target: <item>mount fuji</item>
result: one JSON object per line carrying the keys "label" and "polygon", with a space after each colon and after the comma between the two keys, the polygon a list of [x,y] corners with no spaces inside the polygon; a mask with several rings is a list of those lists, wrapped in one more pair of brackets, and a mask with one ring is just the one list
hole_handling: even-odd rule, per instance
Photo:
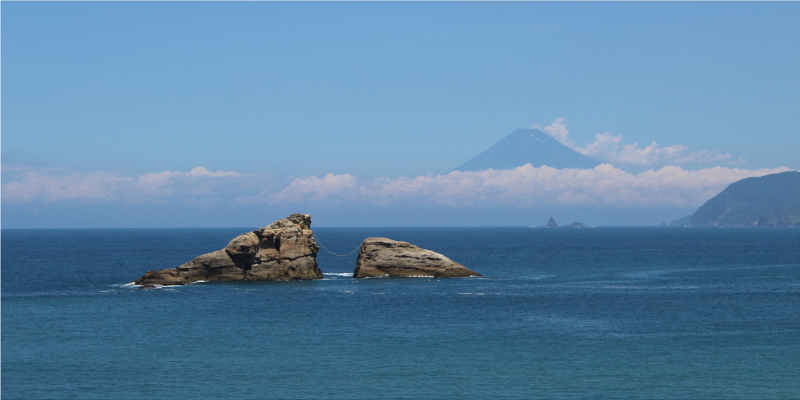
{"label": "mount fuji", "polygon": [[601,162],[573,150],[557,141],[549,135],[538,129],[517,129],[486,150],[453,170],[462,171],[481,171],[489,169],[512,169],[529,163],[534,167],[547,166],[559,169],[570,168],[591,169],[601,164]]}

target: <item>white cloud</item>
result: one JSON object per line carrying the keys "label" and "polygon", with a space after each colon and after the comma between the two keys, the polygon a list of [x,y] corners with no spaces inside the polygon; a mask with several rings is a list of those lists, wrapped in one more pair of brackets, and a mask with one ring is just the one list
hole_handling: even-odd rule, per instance
{"label": "white cloud", "polygon": [[676,166],[669,166],[636,174],[623,171],[608,164],[603,164],[593,169],[557,169],[546,167],[535,168],[529,164],[511,170],[455,171],[442,175],[431,175],[391,179],[381,178],[372,181],[360,182],[351,175],[328,175],[322,179],[314,177],[296,180],[278,194],[261,198],[267,203],[324,203],[363,202],[382,205],[401,204],[439,205],[460,207],[477,206],[525,206],[638,207],[696,207],[715,195],[730,183],[748,177],[760,176],[790,170],[786,168],[752,170],[718,167],[692,171]]}
{"label": "white cloud", "polygon": [[[533,126],[544,131],[561,143],[585,155],[617,165],[625,165],[642,167],[671,164],[706,164],[725,161],[732,163],[733,155],[715,150],[690,151],[688,147],[683,145],[675,145],[661,148],[654,140],[648,146],[641,148],[638,143],[623,144],[623,136],[609,133],[597,133],[593,142],[585,146],[580,146],[569,138],[569,134],[564,118],[559,118],[551,124],[545,127]],[[733,162],[744,162],[741,157]]]}
{"label": "white cloud", "polygon": [[[165,171],[157,173],[150,173],[142,175],[137,178],[133,197],[140,201],[152,197],[166,197],[173,196],[181,192],[196,194],[204,194],[208,195],[213,194],[212,185],[209,185],[209,178],[233,178],[240,177],[241,174],[230,171],[219,171],[213,172],[203,167],[196,167],[188,172],[174,171]],[[222,183],[217,180],[217,184]]]}
{"label": "white cloud", "polygon": [[213,172],[203,167],[195,167],[186,174],[189,178],[198,177],[236,177],[242,175],[232,171],[219,171]]}
{"label": "white cloud", "polygon": [[28,170],[23,172],[21,177],[9,181],[5,179],[2,188],[2,200],[6,202],[39,200],[50,201],[75,200],[111,200],[119,198],[121,189],[130,183],[131,179],[118,177],[110,173],[101,171],[84,174],[77,173],[57,175],[50,173]]}
{"label": "white cloud", "polygon": [[322,178],[315,176],[293,180],[287,187],[275,193],[268,195],[269,201],[274,203],[285,202],[295,202],[301,199],[314,202],[329,199],[339,203],[343,201],[352,200],[356,197],[354,195],[357,190],[357,179],[349,174],[337,175],[330,173]]}
{"label": "white cloud", "polygon": [[454,171],[444,175],[427,175],[414,177],[384,178],[363,181],[349,174],[331,174],[298,178],[277,186],[265,175],[245,175],[228,171],[210,171],[200,167],[187,172],[171,171],[144,174],[137,177],[126,177],[107,172],[73,173],[54,171],[6,171],[6,175],[18,174],[4,179],[1,199],[6,203],[77,201],[113,201],[138,204],[157,203],[213,203],[247,207],[260,204],[279,205],[410,205],[444,207],[541,207],[548,206],[614,208],[690,208],[698,206],[737,180],[790,170],[785,168],[751,170],[721,167],[687,170],[679,166],[668,166],[639,173],[626,172],[609,164],[603,164],[593,169],[556,169],[544,166],[536,168],[528,164],[511,170]]}
{"label": "white cloud", "polygon": [[163,198],[177,196],[205,196],[214,194],[214,188],[226,184],[226,180],[241,177],[239,173],[228,171],[210,171],[202,167],[197,167],[188,172],[170,171],[144,174],[134,178],[120,176],[114,173],[102,171],[86,173],[65,173],[58,170],[35,170],[27,168],[5,169],[4,172],[11,178],[3,177],[2,200],[6,202],[39,201],[53,202],[74,200],[85,201],[108,201],[121,200],[141,203],[157,198]]}
{"label": "white cloud", "polygon": [[571,147],[572,143],[568,138],[569,132],[566,127],[565,118],[559,117],[550,125],[544,127],[534,126],[534,128],[543,130],[546,133],[553,137],[560,142]]}

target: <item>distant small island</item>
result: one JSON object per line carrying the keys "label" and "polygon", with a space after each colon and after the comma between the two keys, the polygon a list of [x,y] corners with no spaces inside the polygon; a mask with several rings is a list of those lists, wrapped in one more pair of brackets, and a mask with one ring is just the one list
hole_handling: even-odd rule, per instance
{"label": "distant small island", "polygon": [[582,228],[587,227],[582,223],[577,221],[572,223],[568,225],[559,226],[556,222],[552,216],[548,221],[543,227],[548,228]]}
{"label": "distant small island", "polygon": [[726,189],[703,204],[694,214],[672,221],[671,226],[718,226],[741,227],[800,227],[800,171],[788,171],[759,177],[742,179],[729,185]]}

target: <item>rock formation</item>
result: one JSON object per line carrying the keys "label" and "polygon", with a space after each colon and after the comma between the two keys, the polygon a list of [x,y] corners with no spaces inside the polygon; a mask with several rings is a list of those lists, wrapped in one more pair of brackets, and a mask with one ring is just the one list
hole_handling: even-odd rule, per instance
{"label": "rock formation", "polygon": [[546,227],[551,228],[558,227],[558,225],[555,220],[551,217],[550,218],[545,226]]}
{"label": "rock formation", "polygon": [[293,214],[288,217],[274,222],[266,227],[237,236],[223,249],[202,255],[176,268],[148,272],[133,283],[147,288],[153,285],[180,285],[200,281],[260,281],[321,279],[323,275],[317,266],[316,255],[319,249],[310,228],[311,216],[306,214]]}
{"label": "rock formation", "polygon": [[391,240],[392,239],[371,237],[363,240],[353,275],[354,278],[378,277],[433,277],[437,278],[450,277],[459,277],[482,276],[477,273],[468,269],[462,265],[451,260],[443,255],[430,250],[420,248],[407,242]]}

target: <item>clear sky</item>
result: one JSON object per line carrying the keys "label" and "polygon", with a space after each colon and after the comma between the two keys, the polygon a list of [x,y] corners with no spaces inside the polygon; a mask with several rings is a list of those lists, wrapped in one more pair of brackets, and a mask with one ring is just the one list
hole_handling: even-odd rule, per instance
{"label": "clear sky", "polygon": [[[735,180],[800,167],[800,3],[796,2],[501,2],[2,2],[2,223],[6,227],[260,226],[294,211],[313,213],[319,226],[408,225],[542,225],[551,216],[594,224],[654,224],[684,216]],[[602,169],[580,173],[536,169],[465,175],[445,174],[516,129],[538,126],[573,148],[608,164]]]}

